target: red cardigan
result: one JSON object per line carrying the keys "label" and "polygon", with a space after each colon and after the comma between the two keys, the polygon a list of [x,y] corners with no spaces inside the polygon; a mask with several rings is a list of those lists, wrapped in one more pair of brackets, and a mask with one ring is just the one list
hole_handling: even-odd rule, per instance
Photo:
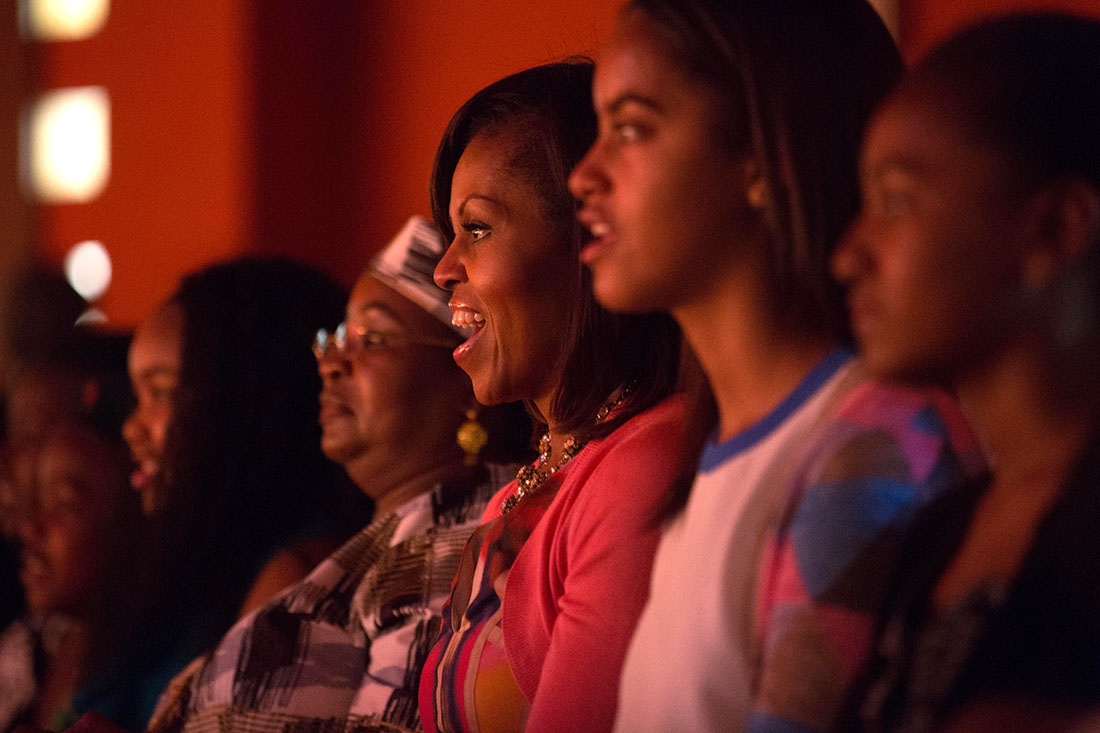
{"label": "red cardigan", "polygon": [[[630,638],[648,596],[651,565],[661,533],[657,518],[678,465],[684,405],[681,397],[673,397],[638,415],[599,442],[593,442],[574,459],[558,493],[516,559],[506,585],[502,627],[507,658],[518,685],[532,705],[527,731],[611,730],[615,715],[619,675]],[[485,518],[498,516],[500,503],[515,490],[514,484],[504,489],[490,502]]]}
{"label": "red cardigan", "polygon": [[[474,721],[501,724],[501,711],[529,703],[527,731],[610,731],[615,717],[619,676],[629,641],[648,596],[651,566],[661,532],[658,515],[678,466],[684,405],[682,397],[672,397],[627,421],[606,438],[591,442],[553,477],[561,483],[555,495],[533,495],[512,511],[542,513],[516,519],[510,530],[497,521],[503,501],[517,489],[514,481],[494,496],[466,552],[474,564],[460,568],[452,600],[465,606],[444,614],[444,635],[428,657],[420,688],[421,719],[426,731],[436,731],[437,716],[443,730],[467,730]],[[516,687],[501,682],[495,665],[503,652]],[[469,709],[484,694],[500,695],[485,712]],[[503,713],[505,718],[522,717],[524,710]],[[485,688],[478,685],[480,671],[488,675]],[[524,542],[523,524],[533,528]],[[502,552],[501,541],[513,548]]]}

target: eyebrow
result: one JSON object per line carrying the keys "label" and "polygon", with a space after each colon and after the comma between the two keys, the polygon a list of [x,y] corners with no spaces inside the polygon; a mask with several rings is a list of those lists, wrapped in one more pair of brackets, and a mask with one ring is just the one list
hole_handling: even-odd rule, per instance
{"label": "eyebrow", "polygon": [[911,155],[897,154],[878,162],[874,167],[863,167],[861,171],[861,178],[865,181],[874,181],[879,180],[888,174],[895,171],[908,175],[920,175],[928,172],[930,168],[929,164]]}
{"label": "eyebrow", "polygon": [[149,378],[162,375],[174,376],[178,374],[178,369],[175,369],[169,366],[159,365],[155,365],[142,370],[136,374],[136,378]]}
{"label": "eyebrow", "polygon": [[503,206],[501,202],[487,195],[474,193],[476,194],[471,194],[464,198],[457,208],[457,215],[462,216],[468,203],[473,200],[482,200],[498,206]]}
{"label": "eyebrow", "polygon": [[365,314],[369,311],[378,311],[387,316],[400,323],[400,316],[393,309],[383,302],[377,301],[372,301],[362,305],[357,311],[358,314]]}
{"label": "eyebrow", "polygon": [[659,113],[664,111],[663,106],[656,100],[651,97],[635,92],[629,91],[621,94],[610,101],[605,107],[608,113],[615,113],[627,104],[632,103],[640,105]]}

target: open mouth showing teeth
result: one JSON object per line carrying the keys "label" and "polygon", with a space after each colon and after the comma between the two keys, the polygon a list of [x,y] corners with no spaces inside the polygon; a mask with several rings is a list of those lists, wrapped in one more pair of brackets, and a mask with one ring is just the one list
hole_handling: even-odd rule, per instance
{"label": "open mouth showing teeth", "polygon": [[452,315],[452,324],[457,327],[462,328],[478,328],[484,325],[485,321],[483,316],[472,309],[464,308],[454,308]]}
{"label": "open mouth showing teeth", "polygon": [[611,229],[610,225],[604,222],[594,222],[589,225],[589,230],[593,237],[600,238],[610,233]]}

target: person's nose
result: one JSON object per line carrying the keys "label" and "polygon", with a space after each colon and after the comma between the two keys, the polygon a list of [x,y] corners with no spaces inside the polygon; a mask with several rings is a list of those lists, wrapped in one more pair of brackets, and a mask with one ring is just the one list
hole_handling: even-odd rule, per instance
{"label": "person's nose", "polygon": [[871,268],[871,256],[866,235],[866,224],[864,215],[860,214],[850,225],[838,244],[830,260],[831,270],[835,279],[842,284],[848,285]]}
{"label": "person's nose", "polygon": [[140,415],[140,406],[134,409],[124,422],[122,428],[122,436],[132,450],[143,441],[148,439],[148,432]]}
{"label": "person's nose", "polygon": [[350,363],[347,359],[334,344],[330,343],[318,359],[318,371],[323,384],[328,384],[340,377],[345,376],[350,372]]}
{"label": "person's nose", "polygon": [[467,280],[467,278],[460,245],[452,241],[434,270],[433,278],[437,286],[443,289],[453,291],[456,285]]}
{"label": "person's nose", "polygon": [[602,167],[600,155],[600,143],[598,139],[575,167],[570,175],[568,182],[569,189],[574,197],[583,204],[592,195],[607,188],[607,178]]}

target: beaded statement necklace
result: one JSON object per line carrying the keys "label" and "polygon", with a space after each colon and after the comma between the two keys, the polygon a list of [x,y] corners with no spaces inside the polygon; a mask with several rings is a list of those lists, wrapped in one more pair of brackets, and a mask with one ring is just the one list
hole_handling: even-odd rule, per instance
{"label": "beaded statement necklace", "polygon": [[[550,433],[548,431],[541,436],[539,443],[539,455],[533,464],[523,465],[517,474],[517,491],[503,502],[501,509],[502,515],[507,513],[526,497],[533,494],[555,473],[584,448],[587,441],[578,442],[572,435],[565,441],[560,459],[552,465],[548,465],[552,456]],[[612,411],[622,403],[631,390],[627,388],[622,390],[618,396],[603,405],[596,414],[595,424],[601,424]]]}

